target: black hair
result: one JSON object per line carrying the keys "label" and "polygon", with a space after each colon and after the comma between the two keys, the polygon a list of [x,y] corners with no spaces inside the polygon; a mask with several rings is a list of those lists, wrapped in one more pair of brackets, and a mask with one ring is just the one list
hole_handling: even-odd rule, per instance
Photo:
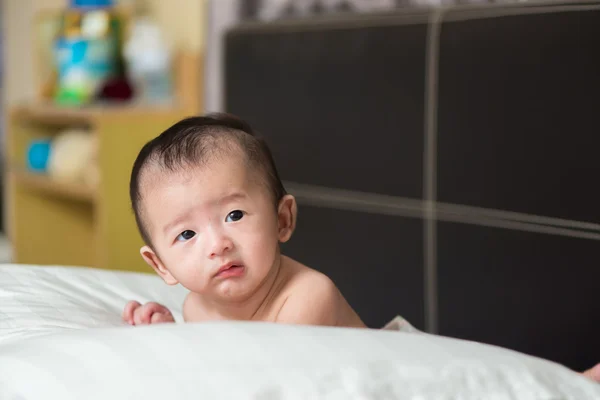
{"label": "black hair", "polygon": [[151,245],[151,239],[142,218],[140,180],[141,174],[149,164],[155,164],[164,169],[174,171],[185,166],[194,165],[200,165],[210,160],[212,156],[227,149],[227,145],[232,143],[237,144],[244,153],[250,165],[261,169],[276,206],[286,192],[278,174],[272,154],[265,140],[256,133],[248,123],[233,115],[221,113],[213,113],[203,116],[186,118],[178,122],[144,145],[137,156],[132,169],[130,183],[130,198],[137,226],[144,241],[147,245]]}

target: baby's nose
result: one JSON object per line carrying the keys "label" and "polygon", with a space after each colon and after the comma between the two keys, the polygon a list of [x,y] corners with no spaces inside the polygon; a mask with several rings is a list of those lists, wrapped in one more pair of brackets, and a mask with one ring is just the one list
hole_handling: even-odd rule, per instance
{"label": "baby's nose", "polygon": [[228,252],[233,249],[233,244],[229,237],[223,234],[215,233],[212,238],[211,244],[209,250],[209,257],[214,258],[222,255]]}

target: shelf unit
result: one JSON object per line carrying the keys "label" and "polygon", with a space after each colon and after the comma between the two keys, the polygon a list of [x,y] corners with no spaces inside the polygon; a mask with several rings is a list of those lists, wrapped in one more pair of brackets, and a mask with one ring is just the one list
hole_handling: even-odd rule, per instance
{"label": "shelf unit", "polygon": [[13,175],[16,183],[32,190],[36,190],[41,193],[64,198],[89,202],[93,202],[95,198],[95,192],[94,188],[89,187],[82,185],[65,182],[60,182],[53,180],[42,174],[37,174],[29,172],[25,170],[21,170],[17,167],[13,167],[10,171]]}
{"label": "shelf unit", "polygon": [[[142,242],[136,227],[129,200],[128,187],[131,168],[136,155],[144,143],[178,120],[190,114],[182,108],[115,107],[62,108],[44,104],[34,104],[15,108],[9,114],[7,137],[7,205],[8,233],[12,244],[13,262],[29,264],[90,266],[101,268],[150,272],[138,253]],[[50,137],[69,127],[86,127],[97,137],[100,180],[97,187],[58,182],[45,175],[28,172],[25,167],[26,150],[31,140]]]}

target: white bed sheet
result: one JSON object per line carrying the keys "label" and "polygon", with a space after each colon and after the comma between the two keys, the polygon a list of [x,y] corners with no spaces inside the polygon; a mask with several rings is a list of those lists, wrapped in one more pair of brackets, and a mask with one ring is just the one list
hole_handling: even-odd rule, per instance
{"label": "white bed sheet", "polygon": [[167,286],[157,275],[105,270],[79,267],[17,265],[0,265],[0,345],[24,338],[67,330],[122,326],[121,315],[124,306],[128,300],[149,301],[157,301],[167,306],[173,313],[177,322],[182,322],[181,307],[187,291],[180,286]]}

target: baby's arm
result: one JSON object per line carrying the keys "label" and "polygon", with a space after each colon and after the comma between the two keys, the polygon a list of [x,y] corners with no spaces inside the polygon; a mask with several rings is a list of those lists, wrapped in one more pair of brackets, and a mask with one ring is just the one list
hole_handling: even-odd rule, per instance
{"label": "baby's arm", "polygon": [[293,287],[276,317],[276,322],[280,323],[308,325],[336,326],[338,323],[338,317],[341,301],[341,295],[333,282],[327,276],[320,274],[311,274],[310,279],[304,279]]}
{"label": "baby's arm", "polygon": [[173,315],[165,306],[154,302],[150,302],[143,305],[136,301],[130,301],[125,307],[122,316],[124,321],[131,325],[139,325],[161,323],[170,323],[175,322]]}

